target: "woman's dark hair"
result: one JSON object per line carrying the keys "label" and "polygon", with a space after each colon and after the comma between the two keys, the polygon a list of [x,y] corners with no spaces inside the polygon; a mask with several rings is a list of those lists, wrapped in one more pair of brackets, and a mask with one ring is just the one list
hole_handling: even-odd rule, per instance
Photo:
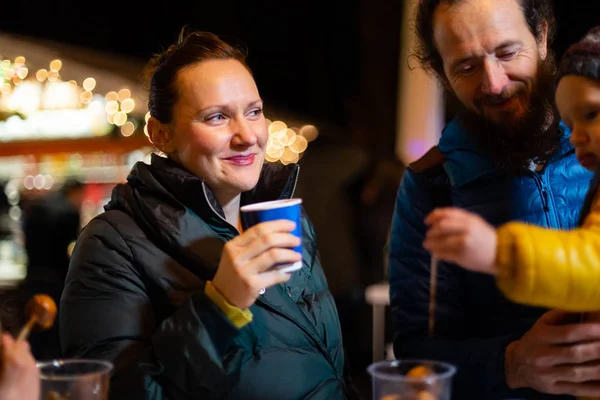
{"label": "woman's dark hair", "polygon": [[[452,6],[466,0],[420,0],[416,10],[415,19],[415,30],[417,42],[412,54],[419,62],[420,66],[425,70],[430,73],[444,79],[443,61],[436,47],[434,39],[434,15],[438,6]],[[548,25],[547,46],[549,48],[555,36],[556,23],[551,0],[514,0],[519,3],[530,31],[533,34],[537,41],[541,40],[544,22]],[[552,55],[548,49],[550,57]]]}
{"label": "woman's dark hair", "polygon": [[161,53],[154,56],[149,63],[146,69],[148,92],[148,109],[151,115],[163,123],[171,123],[173,114],[173,108],[178,98],[176,82],[178,73],[185,68],[204,61],[219,59],[233,59],[238,61],[249,70],[246,61],[246,52],[243,48],[229,44],[212,33],[196,31],[187,33],[184,27],[177,42]]}

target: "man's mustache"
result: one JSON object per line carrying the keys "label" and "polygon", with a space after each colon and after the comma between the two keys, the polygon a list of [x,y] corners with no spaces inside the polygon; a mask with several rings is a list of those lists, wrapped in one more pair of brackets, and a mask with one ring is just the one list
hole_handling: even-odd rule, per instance
{"label": "man's mustache", "polygon": [[487,95],[478,99],[476,103],[478,107],[485,106],[494,106],[502,104],[524,93],[525,89],[504,89],[500,94],[496,95]]}

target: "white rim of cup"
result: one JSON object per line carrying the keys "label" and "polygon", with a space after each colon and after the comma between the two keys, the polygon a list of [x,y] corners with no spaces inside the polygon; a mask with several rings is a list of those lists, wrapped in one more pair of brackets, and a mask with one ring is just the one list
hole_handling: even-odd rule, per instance
{"label": "white rim of cup", "polygon": [[303,199],[296,198],[292,199],[277,200],[264,202],[252,204],[247,205],[240,208],[240,211],[244,212],[263,211],[276,209],[301,204]]}
{"label": "white rim of cup", "polygon": [[[89,378],[95,376],[106,374],[111,372],[114,366],[111,362],[102,360],[74,359],[59,359],[55,360],[37,362],[36,366],[40,371],[40,378],[49,381],[69,381],[75,378]],[[93,364],[104,367],[100,370],[95,372],[90,372],[68,375],[54,375],[44,374],[42,371],[43,368],[53,366],[60,366],[67,364]]]}
{"label": "white rim of cup", "polygon": [[[408,359],[404,360],[396,360],[382,361],[371,364],[367,369],[372,377],[382,377],[392,379],[397,379],[408,382],[421,382],[425,380],[442,380],[451,377],[455,374],[457,369],[454,365],[447,363],[434,360],[426,360]],[[422,365],[426,366],[431,365],[438,365],[448,370],[430,376],[419,378],[421,377],[411,377],[390,373],[374,371],[377,367],[385,365],[390,365],[394,366],[408,363],[418,365]]]}

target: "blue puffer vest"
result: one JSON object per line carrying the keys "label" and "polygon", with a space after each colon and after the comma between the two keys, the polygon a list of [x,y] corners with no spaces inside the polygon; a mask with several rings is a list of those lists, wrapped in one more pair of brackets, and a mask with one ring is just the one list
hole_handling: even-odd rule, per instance
{"label": "blue puffer vest", "polygon": [[[511,391],[504,382],[504,352],[507,344],[523,335],[545,310],[510,303],[498,290],[493,277],[464,271],[456,266],[444,263],[439,264],[435,333],[432,339],[428,337],[428,311],[430,268],[430,256],[422,247],[425,231],[424,218],[434,207],[430,184],[423,173],[417,173],[409,168],[405,172],[397,197],[391,232],[389,272],[395,351],[397,358],[420,358],[445,360],[456,365],[458,370],[454,384],[453,400],[488,400],[512,398],[531,399],[556,398],[529,391]],[[482,155],[457,121],[453,121],[444,130],[438,147],[445,157],[443,168],[448,179],[452,205],[475,212],[496,226],[512,220],[517,220],[546,227],[566,229],[575,227],[592,174],[579,165],[569,141],[570,131],[561,124],[564,134],[560,144],[542,171],[516,177],[507,175],[497,170],[491,160]]]}

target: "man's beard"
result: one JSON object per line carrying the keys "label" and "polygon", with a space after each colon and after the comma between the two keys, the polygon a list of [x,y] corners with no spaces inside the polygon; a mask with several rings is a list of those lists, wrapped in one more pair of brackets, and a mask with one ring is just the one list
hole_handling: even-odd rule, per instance
{"label": "man's beard", "polygon": [[[493,160],[497,168],[513,174],[522,175],[525,168],[529,168],[532,160],[543,161],[549,156],[560,141],[562,133],[559,127],[559,119],[554,100],[554,61],[551,56],[544,60],[540,60],[536,78],[532,86],[528,108],[523,115],[516,121],[509,118],[502,122],[497,122],[466,108],[456,97],[453,93],[447,93],[450,103],[455,106],[457,116],[467,133],[475,139],[479,149]],[[497,103],[511,99],[512,95],[504,93],[498,96],[490,97],[481,100],[482,102]]]}

